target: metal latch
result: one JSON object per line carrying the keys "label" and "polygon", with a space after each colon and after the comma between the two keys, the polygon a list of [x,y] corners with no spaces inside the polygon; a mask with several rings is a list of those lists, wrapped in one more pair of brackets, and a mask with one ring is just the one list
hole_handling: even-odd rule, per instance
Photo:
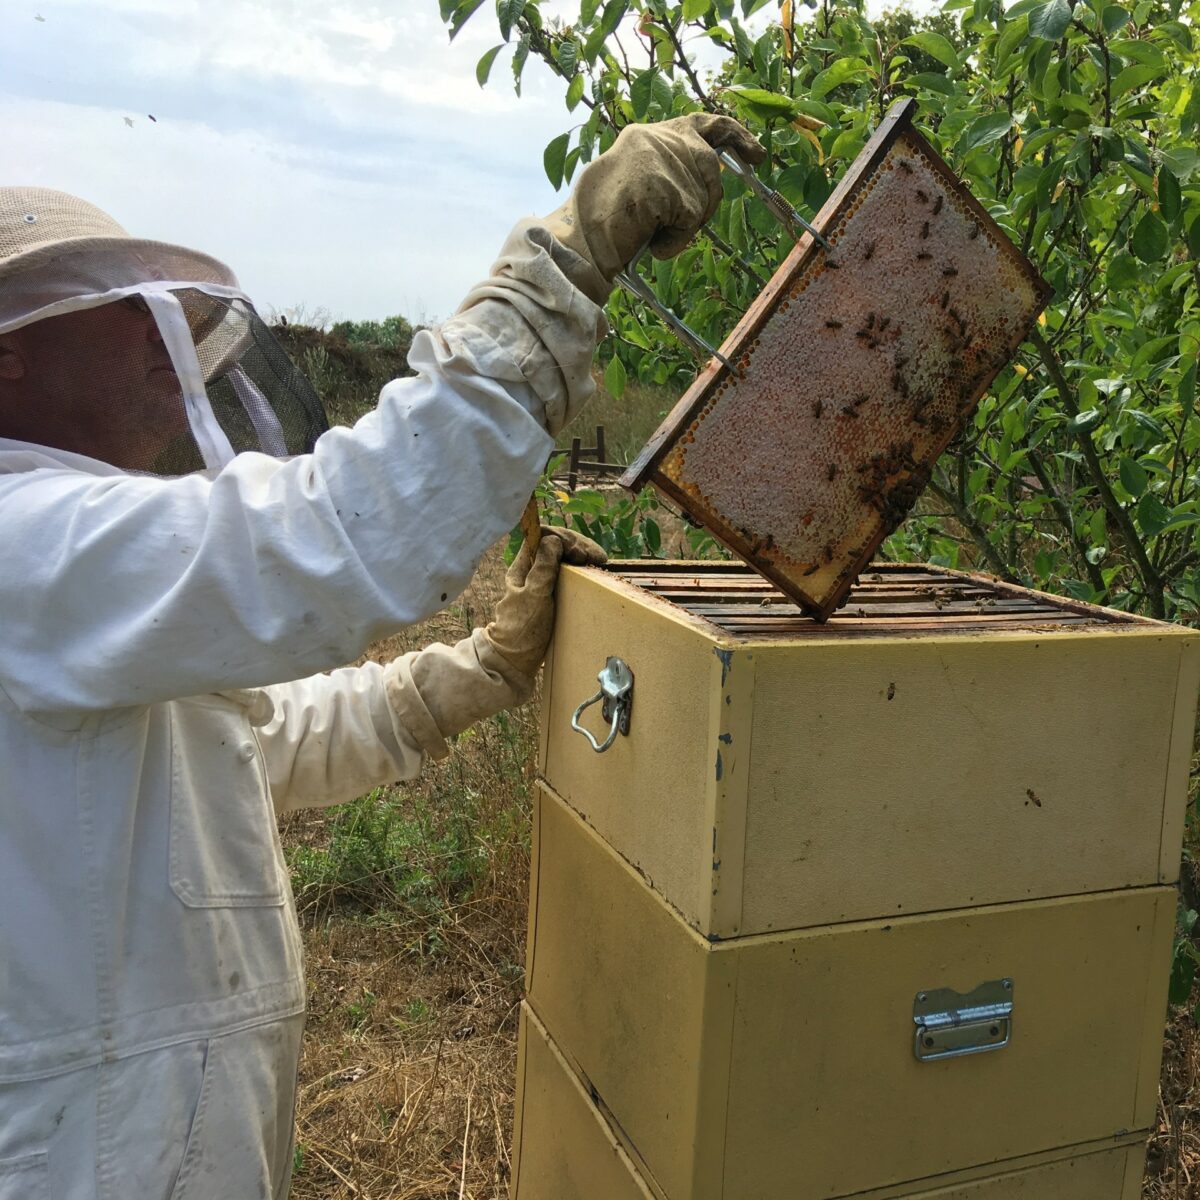
{"label": "metal latch", "polygon": [[[571,727],[586,737],[596,752],[601,753],[610,748],[619,732],[623,735],[629,734],[634,677],[632,672],[622,659],[610,655],[604,668],[597,677],[600,684],[600,690],[577,707],[571,719]],[[598,701],[602,702],[602,717],[610,726],[606,740],[601,744],[579,722],[579,718],[588,707]]]}
{"label": "metal latch", "polygon": [[1011,1038],[1013,1011],[1013,980],[1008,978],[984,983],[969,993],[959,993],[949,988],[933,989],[917,993],[913,1006],[913,1019],[916,1026],[914,1053],[918,1060],[929,1061],[997,1050],[1007,1045]]}

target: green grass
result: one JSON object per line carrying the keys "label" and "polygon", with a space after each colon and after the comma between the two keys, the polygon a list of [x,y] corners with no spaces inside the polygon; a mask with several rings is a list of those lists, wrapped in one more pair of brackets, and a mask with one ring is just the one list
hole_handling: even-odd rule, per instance
{"label": "green grass", "polygon": [[425,952],[439,951],[438,929],[456,919],[457,910],[493,886],[515,859],[519,868],[527,858],[529,795],[526,766],[534,751],[532,723],[521,714],[502,713],[459,736],[453,755],[444,764],[430,765],[417,785],[379,788],[325,815],[317,841],[295,841],[285,851],[298,908],[309,919],[320,919],[335,911],[372,924],[401,925],[419,931],[418,945]]}

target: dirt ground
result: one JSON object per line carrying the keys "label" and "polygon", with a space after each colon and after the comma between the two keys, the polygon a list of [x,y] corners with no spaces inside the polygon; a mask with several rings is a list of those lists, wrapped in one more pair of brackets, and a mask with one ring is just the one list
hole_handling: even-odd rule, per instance
{"label": "dirt ground", "polygon": [[[524,950],[529,767],[536,735],[536,702],[461,739],[450,761],[431,767],[421,781],[377,799],[371,812],[396,812],[399,826],[359,825],[333,813],[298,814],[283,830],[305,931],[310,1013],[302,1065],[293,1200],[500,1200],[507,1197],[517,1024]],[[1174,1009],[1166,1027],[1157,1125],[1151,1139],[1143,1200],[1200,1200],[1200,1034],[1190,1013],[1200,1001],[1199,985],[1188,1008]],[[371,652],[381,660],[435,638],[454,640],[488,614],[500,587],[502,565],[495,554],[457,608]]]}

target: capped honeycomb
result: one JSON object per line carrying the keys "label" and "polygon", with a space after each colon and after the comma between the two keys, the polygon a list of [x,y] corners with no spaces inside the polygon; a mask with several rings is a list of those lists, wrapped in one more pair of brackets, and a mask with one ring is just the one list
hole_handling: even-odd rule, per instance
{"label": "capped honeycomb", "polygon": [[650,481],[804,609],[823,620],[837,607],[881,541],[902,522],[929,481],[933,463],[962,427],[993,378],[1013,355],[1050,293],[1047,286],[911,123],[912,101],[896,105],[814,222],[833,248],[827,252],[805,236],[721,348],[732,369],[714,359],[676,407],[621,482],[635,489]]}

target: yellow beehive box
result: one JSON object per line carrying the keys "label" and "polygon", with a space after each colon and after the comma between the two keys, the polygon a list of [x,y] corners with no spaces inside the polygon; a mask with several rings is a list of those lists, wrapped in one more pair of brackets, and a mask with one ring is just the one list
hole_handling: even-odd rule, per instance
{"label": "yellow beehive box", "polygon": [[[1174,888],[1154,886],[712,941],[685,923],[625,861],[544,785],[537,790],[527,1003],[611,1126],[651,1191],[667,1200],[824,1200],[925,1195],[1110,1200],[1136,1196],[1130,1173],[1154,1112],[1175,902]],[[952,1057],[924,1057],[926,1038],[942,1037],[917,1000],[945,989],[964,994],[1004,981],[1011,1010],[985,1010],[982,1026],[962,1027],[988,1051]],[[535,1101],[527,1064],[519,1138],[523,1148],[557,1142],[553,1157],[569,1159],[574,1140],[601,1136],[578,1113],[557,1127],[544,1114],[554,1100]],[[525,1197],[638,1195],[636,1190],[540,1192],[538,1170],[525,1166]],[[1045,1162],[1084,1155],[1085,1166],[1050,1168]],[[1088,1151],[1131,1151],[1101,1159]],[[1000,1177],[972,1192],[968,1183]],[[616,1155],[607,1164],[619,1180]]]}
{"label": "yellow beehive box", "polygon": [[[717,938],[1169,883],[1177,878],[1200,661],[1200,637],[1188,630],[952,572],[895,565],[874,567],[827,625],[815,624],[747,568],[731,563],[628,563],[606,571],[565,568],[544,696],[540,773],[700,934]],[[629,731],[601,755],[570,724],[578,705],[597,691],[597,674],[610,655],[622,658],[634,675]],[[598,704],[579,715],[580,724],[602,737]]]}
{"label": "yellow beehive box", "polygon": [[[651,1189],[622,1148],[605,1115],[526,1004],[520,1014],[517,1104],[510,1193],[512,1200],[663,1200],[662,1193]],[[1145,1157],[1143,1145],[1107,1145],[1036,1156],[1008,1165],[995,1175],[992,1169],[958,1172],[918,1191],[887,1189],[860,1195],[860,1200],[1039,1200],[1139,1200]],[[784,1194],[791,1200],[804,1194],[801,1186]]]}
{"label": "yellow beehive box", "polygon": [[576,1078],[536,1017],[523,1004],[520,1013],[517,1076],[517,1095],[512,1154],[511,1196],[516,1200],[653,1200],[653,1196],[580,1081]]}

